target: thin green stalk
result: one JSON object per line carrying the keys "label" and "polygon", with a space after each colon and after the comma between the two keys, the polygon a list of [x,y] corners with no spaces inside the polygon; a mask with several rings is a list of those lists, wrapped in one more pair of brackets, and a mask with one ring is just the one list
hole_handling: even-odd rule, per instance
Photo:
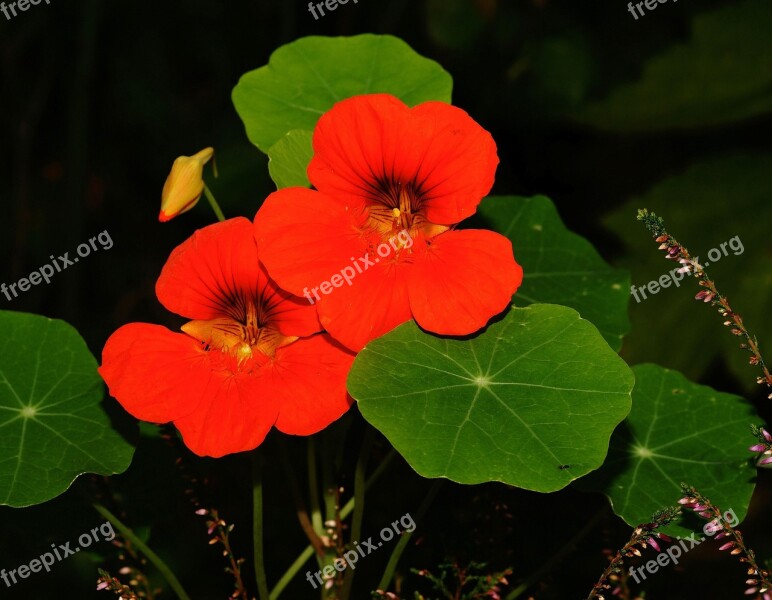
{"label": "thin green stalk", "polygon": [[[361,534],[364,509],[366,478],[366,469],[373,443],[374,437],[374,429],[371,427],[367,427],[358,460],[355,468],[354,485],[354,495],[355,507],[354,514],[352,518],[350,540],[353,542],[361,539]],[[341,594],[341,600],[347,600],[350,596],[355,571],[352,569],[347,569],[344,578]]]}
{"label": "thin green stalk", "polygon": [[155,566],[177,595],[180,600],[190,600],[190,598],[175,575],[159,556],[154,553],[130,528],[123,523],[105,507],[95,502],[93,506],[96,511],[114,525],[119,532],[147,557],[150,562]]}
{"label": "thin green stalk", "polygon": [[269,600],[277,600],[284,589],[292,580],[300,569],[304,566],[314,553],[313,546],[309,545],[297,558],[279,580],[269,594]]}
{"label": "thin green stalk", "polygon": [[258,597],[262,600],[269,600],[269,594],[265,569],[264,560],[263,525],[263,483],[261,458],[258,448],[251,453],[252,464],[253,490],[252,496],[253,504],[253,550],[255,574],[258,592]]}
{"label": "thin green stalk", "polygon": [[216,216],[219,221],[226,221],[225,217],[219,205],[211,191],[208,186],[204,182],[204,193],[208,201]]}
{"label": "thin green stalk", "polygon": [[[390,451],[381,463],[373,472],[366,482],[365,487],[365,491],[369,489],[374,483],[383,473],[397,455],[396,450],[392,449]],[[343,507],[340,512],[340,516],[342,520],[345,520],[351,513],[355,507],[355,497],[352,497]]]}
{"label": "thin green stalk", "polygon": [[330,438],[323,433],[322,442],[322,461],[321,465],[322,479],[322,495],[324,502],[324,507],[325,521],[335,521],[337,514],[337,503],[336,484],[333,472],[332,452],[330,450]]}
{"label": "thin green stalk", "polygon": [[[386,591],[391,582],[398,563],[414,531],[403,533],[393,551],[377,589]],[[436,496],[445,480],[435,480],[432,486],[419,507],[413,520],[417,523],[420,522]]]}
{"label": "thin green stalk", "polygon": [[[330,436],[322,433],[322,459],[321,463],[322,483],[322,496],[324,501],[325,529],[330,538],[330,543],[326,547],[325,552],[320,558],[321,562],[320,566],[323,570],[328,566],[334,566],[334,561],[339,555],[342,533],[338,511],[339,494],[334,479],[332,465],[332,454],[330,446]],[[329,588],[322,586],[320,598],[333,600],[336,596],[336,590],[334,586]],[[337,527],[337,532],[327,525],[334,522]]]}
{"label": "thin green stalk", "polygon": [[288,478],[299,522],[306,536],[314,547],[317,555],[323,554],[324,550],[323,544],[321,539],[314,529],[300,491],[300,487],[290,458],[288,449],[284,437],[278,437],[281,459]]}
{"label": "thin green stalk", "polygon": [[[277,584],[269,596],[270,600],[276,600],[285,587],[295,576],[306,563],[309,558],[314,554],[314,550],[312,546],[308,545],[282,576]],[[365,484],[365,490],[368,490],[380,477],[385,471],[397,455],[396,451],[392,449],[380,464],[373,472],[367,480]],[[340,512],[340,517],[343,521],[350,515],[355,506],[355,497],[352,497],[344,506]]]}
{"label": "thin green stalk", "polygon": [[316,533],[320,536],[324,534],[323,520],[320,507],[318,487],[317,464],[314,437],[307,437],[307,455],[310,503],[311,507],[311,518],[313,527]]}

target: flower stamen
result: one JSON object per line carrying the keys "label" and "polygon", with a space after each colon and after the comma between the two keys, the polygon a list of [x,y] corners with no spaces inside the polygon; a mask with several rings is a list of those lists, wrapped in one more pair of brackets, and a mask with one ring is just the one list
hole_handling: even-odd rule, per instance
{"label": "flower stamen", "polygon": [[248,301],[246,305],[246,314],[242,320],[237,320],[231,317],[220,317],[209,320],[192,320],[182,326],[181,330],[203,344],[206,351],[218,350],[235,358],[239,367],[253,357],[255,351],[272,358],[278,348],[286,345],[298,339],[297,337],[283,335],[271,325],[270,319],[260,319],[258,302]]}

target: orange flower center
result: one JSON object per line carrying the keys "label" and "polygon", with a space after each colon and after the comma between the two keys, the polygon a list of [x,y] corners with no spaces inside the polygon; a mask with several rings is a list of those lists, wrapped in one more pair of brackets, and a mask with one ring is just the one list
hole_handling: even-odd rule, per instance
{"label": "orange flower center", "polygon": [[377,186],[377,193],[373,194],[371,203],[368,207],[367,225],[380,236],[384,242],[403,231],[407,231],[412,239],[419,235],[428,239],[448,230],[448,226],[440,225],[430,222],[423,213],[423,201],[421,192],[411,183],[390,182]]}
{"label": "orange flower center", "polygon": [[205,351],[219,351],[234,358],[239,367],[254,357],[256,352],[272,359],[278,348],[289,344],[298,339],[297,337],[285,336],[272,326],[271,320],[259,301],[251,299],[240,303],[228,311],[231,315],[208,320],[193,320],[182,326],[182,331],[202,343]]}

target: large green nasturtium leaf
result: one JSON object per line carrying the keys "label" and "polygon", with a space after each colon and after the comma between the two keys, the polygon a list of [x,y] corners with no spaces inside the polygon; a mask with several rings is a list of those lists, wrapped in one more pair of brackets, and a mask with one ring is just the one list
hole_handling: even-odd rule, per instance
{"label": "large green nasturtium leaf", "polygon": [[478,208],[478,216],[469,223],[481,224],[506,236],[512,241],[515,257],[524,270],[523,283],[512,299],[517,306],[525,306],[535,303],[561,304],[573,308],[595,325],[612,348],[618,351],[622,345],[622,338],[629,329],[628,312],[630,280],[629,271],[609,266],[587,240],[566,229],[552,201],[546,197],[493,196],[484,199]]}
{"label": "large green nasturtium leaf", "polygon": [[[416,53],[401,39],[388,35],[363,34],[351,37],[333,37],[311,36],[302,38],[279,48],[272,54],[267,65],[244,74],[233,91],[232,98],[237,111],[244,124],[250,141],[271,157],[271,174],[279,187],[302,184],[297,175],[287,178],[286,171],[297,173],[296,159],[311,155],[311,133],[320,116],[339,101],[357,95],[376,93],[390,93],[411,106],[432,100],[451,102],[452,78],[439,64]],[[288,141],[282,138],[291,131],[295,139]],[[296,151],[301,142],[303,146],[294,157],[288,150]],[[305,138],[294,129],[307,132]],[[287,159],[293,164],[283,165]]]}
{"label": "large green nasturtium leaf", "polygon": [[42,503],[59,495],[69,487],[76,477],[84,473],[107,475],[123,472],[131,463],[134,447],[111,427],[111,420],[100,405],[105,389],[97,370],[97,363],[77,331],[66,322],[25,313],[0,311],[0,330],[4,333],[0,345],[0,504],[20,507]]}
{"label": "large green nasturtium leaf", "polygon": [[[756,472],[747,449],[753,441],[748,424],[759,421],[752,407],[740,397],[691,382],[679,373],[651,364],[633,366],[635,377],[632,409],[627,419],[614,433],[606,462],[599,470],[576,483],[581,488],[601,491],[608,496],[616,513],[632,526],[648,521],[653,512],[666,506],[673,506],[681,496],[680,483],[684,482],[695,487],[724,511],[733,510],[740,520],[745,516],[753,491]],[[689,530],[682,525],[673,524],[664,530],[672,534],[686,535]]]}
{"label": "large green nasturtium leaf", "polygon": [[[693,21],[690,40],[679,42],[644,64],[638,80],[618,87],[605,98],[589,105],[573,114],[579,120],[605,130],[629,132],[701,127],[734,122],[772,111],[772,45],[768,39],[772,30],[772,13],[768,0],[740,0],[697,15]],[[672,10],[666,6],[659,10]],[[656,18],[653,14],[645,20]]]}
{"label": "large green nasturtium leaf", "polygon": [[758,387],[755,382],[759,369],[748,364],[748,353],[738,349],[739,339],[731,335],[714,308],[692,300],[700,289],[695,279],[676,274],[677,266],[663,257],[651,235],[636,218],[637,208],[646,207],[664,218],[667,230],[696,256],[752,334],[756,335],[762,350],[772,348],[772,324],[768,308],[772,305],[772,270],[770,264],[772,245],[769,224],[772,220],[772,154],[760,155],[744,154],[702,161],[660,182],[642,196],[628,201],[603,221],[631,249],[619,264],[631,269],[637,297],[631,304],[632,330],[625,339],[623,354],[629,363],[656,362],[679,371],[691,379],[698,379],[719,357],[727,363],[736,377],[750,390]]}
{"label": "large green nasturtium leaf", "polygon": [[568,307],[537,304],[524,308],[511,308],[504,317],[469,339],[439,337],[425,333],[412,320],[370,343],[358,354],[348,379],[348,390],[358,402],[363,417],[384,434],[417,472],[426,477],[444,477],[467,485],[493,480],[540,492],[555,491],[600,466],[606,454],[611,433],[629,412],[633,377],[629,368],[604,340],[592,324]]}
{"label": "large green nasturtium leaf", "polygon": [[291,130],[272,146],[268,152],[270,158],[268,167],[271,178],[279,189],[296,186],[305,187],[311,187],[306,172],[313,155],[312,140],[313,132],[304,130]]}

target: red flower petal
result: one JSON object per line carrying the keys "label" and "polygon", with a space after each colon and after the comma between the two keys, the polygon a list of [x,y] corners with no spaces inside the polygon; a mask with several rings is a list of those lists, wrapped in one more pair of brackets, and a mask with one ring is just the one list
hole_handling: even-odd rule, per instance
{"label": "red flower petal", "polygon": [[133,323],[122,326],[110,336],[102,352],[102,365],[98,371],[107,384],[111,395],[131,414],[138,419],[159,423],[165,423],[192,413],[209,391],[208,385],[211,373],[206,355],[200,349],[200,345],[187,335],[174,333],[161,326],[142,323]]}
{"label": "red flower petal", "polygon": [[409,285],[410,306],[414,318],[421,327],[438,334],[451,335],[464,335],[472,333],[484,327],[489,320],[508,306],[514,293],[522,281],[522,268],[515,262],[510,241],[500,234],[485,230],[456,230],[444,233],[432,239],[425,251],[417,253],[411,267]]}
{"label": "red flower petal", "polygon": [[367,245],[366,235],[361,231],[361,217],[326,195],[303,188],[288,188],[273,193],[267,198],[255,217],[254,228],[261,260],[269,274],[283,288],[299,296],[310,293],[310,289],[329,279],[351,263],[351,258],[363,256]]}
{"label": "red flower petal", "polygon": [[266,388],[263,377],[244,373],[230,373],[224,370],[210,372],[212,384],[194,412],[174,421],[189,449],[200,456],[220,457],[227,454],[251,450],[260,445],[276,421],[280,408],[280,399]]}
{"label": "red flower petal", "polygon": [[[408,294],[408,283],[410,264],[403,262],[388,261],[371,266],[353,278],[351,286],[345,285],[335,288],[318,303],[319,318],[322,324],[332,337],[354,351],[359,351],[369,341],[382,335],[411,318]],[[368,261],[379,260],[378,257],[368,256]]]}
{"label": "red flower petal", "polygon": [[371,202],[386,184],[415,182],[424,201],[423,213],[431,222],[439,224],[454,224],[473,214],[480,201],[491,189],[498,160],[495,143],[489,133],[483,129],[461,109],[439,102],[428,102],[411,109],[395,97],[385,94],[354,97],[340,102],[320,118],[315,130],[313,142],[315,154],[308,168],[309,179],[317,189],[334,197],[343,204],[352,207],[361,207]]}
{"label": "red flower petal", "polygon": [[427,123],[436,123],[436,130],[431,136],[427,151],[421,162],[421,169],[417,179],[423,182],[424,215],[433,223],[449,225],[457,223],[475,213],[478,203],[489,193],[494,181],[496,169],[499,162],[496,145],[491,135],[481,127],[463,110],[438,102],[428,102],[413,109],[416,121]]}
{"label": "red flower petal", "polygon": [[307,301],[292,296],[277,287],[260,265],[252,225],[248,219],[240,217],[211,225],[197,231],[171,253],[156,284],[156,293],[162,304],[171,311],[190,319],[208,320],[228,315],[239,320],[244,315],[235,314],[243,304],[242,299],[246,296],[263,299],[274,325],[283,335],[308,336],[321,329],[314,311]]}
{"label": "red flower petal", "polygon": [[295,342],[277,350],[275,361],[261,369],[261,387],[265,394],[276,397],[280,404],[279,415],[275,425],[281,432],[296,435],[310,435],[323,429],[343,415],[349,408],[353,401],[346,391],[346,379],[355,356],[324,333]]}

